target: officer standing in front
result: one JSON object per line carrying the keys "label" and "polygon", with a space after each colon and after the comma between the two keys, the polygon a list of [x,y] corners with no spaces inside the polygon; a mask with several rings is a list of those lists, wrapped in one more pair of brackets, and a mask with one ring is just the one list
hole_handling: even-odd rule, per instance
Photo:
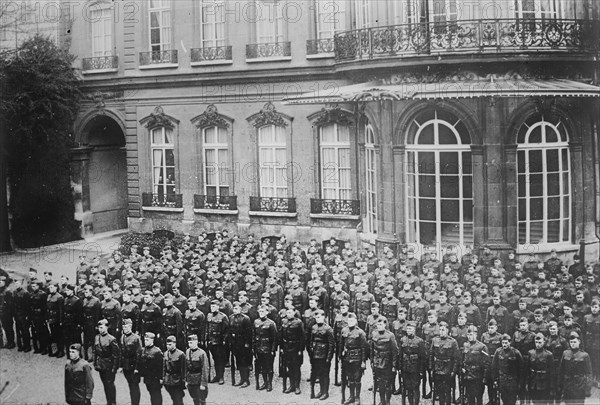
{"label": "officer standing in front", "polygon": [[304,328],[303,322],[295,316],[296,311],[293,307],[286,310],[286,316],[281,322],[280,345],[281,366],[280,373],[280,377],[289,379],[289,386],[283,392],[287,394],[293,392],[300,395],[300,383],[301,377],[300,370],[302,363],[305,343]]}
{"label": "officer standing in front", "polygon": [[214,361],[215,373],[215,377],[209,382],[214,383],[218,382],[220,385],[224,385],[224,371],[226,362],[225,347],[227,342],[229,330],[229,318],[224,313],[219,311],[219,300],[212,300],[210,306],[211,312],[207,315],[206,342],[207,346]]}
{"label": "officer standing in front", "polygon": [[417,323],[413,321],[409,321],[406,327],[406,335],[401,338],[399,345],[399,364],[398,371],[401,377],[401,381],[402,387],[401,394],[407,396],[409,405],[418,405],[420,400],[420,383],[426,372],[428,359],[424,340],[416,335]]}
{"label": "officer standing in front", "polygon": [[[261,305],[258,309],[259,318],[255,320],[253,332],[253,351],[255,358],[255,367],[256,389],[261,390],[265,389],[269,392],[272,391],[273,367],[273,363],[277,347],[277,329],[275,323],[267,317],[268,311],[268,307]],[[259,373],[263,375],[263,384],[259,386]]]}
{"label": "officer standing in front", "polygon": [[554,373],[555,373],[553,356],[551,352],[545,349],[545,336],[541,333],[537,333],[535,337],[535,349],[529,350],[528,363],[525,368],[528,370],[527,389],[529,397],[534,404],[548,404],[553,401],[552,391],[556,388],[552,385],[555,380]]}
{"label": "officer standing in front", "polygon": [[[238,369],[240,376],[239,382],[232,381],[233,386],[240,386],[244,389],[250,385],[249,378],[249,370],[252,360],[252,351],[251,347],[252,335],[252,324],[249,317],[241,312],[241,305],[238,300],[233,303],[233,313],[229,318],[229,343],[232,355],[232,373],[234,373],[234,367]],[[235,376],[232,376],[232,380],[235,380]]]}
{"label": "officer standing in front", "polygon": [[[330,381],[329,377],[331,365],[331,361],[335,352],[335,342],[333,329],[325,323],[325,313],[321,308],[315,312],[315,324],[312,329],[307,347],[311,360],[311,398],[317,398],[321,400],[325,400],[329,398],[329,385]],[[314,388],[317,378],[320,384],[320,389],[317,395],[314,394]],[[299,394],[299,388],[296,393]]]}
{"label": "officer standing in front", "polygon": [[171,334],[166,340],[166,345],[167,349],[164,354],[163,377],[163,384],[170,396],[173,402],[173,405],[183,405],[183,399],[185,395],[184,391],[185,387],[185,372],[186,362],[184,353],[176,347],[177,343],[177,338]]}

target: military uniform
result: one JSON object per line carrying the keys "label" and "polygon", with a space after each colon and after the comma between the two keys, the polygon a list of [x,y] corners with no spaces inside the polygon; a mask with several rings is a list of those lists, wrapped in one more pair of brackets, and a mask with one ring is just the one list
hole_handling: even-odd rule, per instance
{"label": "military uniform", "polygon": [[[488,332],[484,332],[481,337],[481,342],[485,344],[487,349],[487,352],[490,356],[490,363],[493,356],[497,349],[501,347],[502,334],[496,332],[492,334]],[[488,375],[486,376],[488,392],[488,396],[492,405],[496,405],[497,392],[497,388],[494,383],[492,376],[491,367],[488,367]]]}
{"label": "military uniform", "polygon": [[205,326],[205,317],[204,313],[197,308],[193,310],[189,309],[186,310],[184,322],[185,326],[185,334],[187,339],[191,335],[196,335],[199,340],[199,344],[202,346],[204,343],[202,339],[204,338]]}
{"label": "military uniform", "polygon": [[112,335],[120,341],[121,327],[122,321],[121,304],[115,299],[113,298],[109,300],[102,300],[101,305],[101,318],[108,320],[108,333]]}
{"label": "military uniform", "polygon": [[367,322],[368,318],[371,313],[371,307],[373,302],[375,302],[375,298],[372,294],[365,291],[365,292],[356,295],[355,300],[355,312],[357,317],[358,323],[359,328],[366,330],[367,326]]}
{"label": "military uniform", "polygon": [[[186,362],[186,376],[185,380],[187,384],[188,390],[192,398],[195,405],[205,405],[208,392],[207,382],[209,369],[207,353],[200,348],[196,349],[187,349],[185,354]],[[200,390],[200,386],[207,387],[203,390]]]}
{"label": "military uniform", "polygon": [[35,352],[44,354],[48,353],[49,334],[46,322],[47,312],[47,295],[41,288],[36,291],[32,291],[30,294],[30,315],[32,330],[32,335],[34,350]]}
{"label": "military uniform", "polygon": [[[332,328],[326,324],[315,324],[312,329],[307,347],[311,361],[311,398],[327,399],[329,395],[329,373],[332,359],[335,352],[335,343],[334,332]],[[320,392],[315,397],[314,388],[317,378],[319,379],[320,387]]]}
{"label": "military uniform", "polygon": [[416,322],[417,326],[417,330],[421,329],[422,325],[427,321],[427,316],[430,309],[430,306],[428,302],[422,299],[418,300],[414,300],[410,302],[409,307],[409,312],[408,316],[409,320]]}
{"label": "military uniform", "polygon": [[93,295],[89,297],[84,297],[82,302],[83,322],[83,341],[84,357],[86,360],[90,358],[88,352],[90,348],[93,348],[96,331],[97,322],[100,320],[101,306],[100,300]]}
{"label": "military uniform", "polygon": [[172,306],[164,308],[162,317],[163,319],[163,336],[175,336],[176,340],[176,345],[178,349],[183,350],[185,349],[185,345],[183,333],[184,326],[183,323],[182,315],[178,308],[173,305]]}
{"label": "military uniform", "polygon": [[554,374],[555,370],[553,356],[551,352],[543,348],[538,350],[537,348],[529,351],[528,356],[528,362],[526,366],[528,371],[527,386],[528,395],[534,404],[548,403],[552,402],[552,391],[556,388],[554,384],[555,380]]}
{"label": "military uniform", "polygon": [[341,356],[341,349],[340,343],[341,333],[344,328],[348,326],[348,312],[344,313],[340,313],[336,314],[335,319],[333,323],[334,339],[336,347],[335,356],[335,367],[334,382],[336,386],[340,386],[339,377],[339,363]]}
{"label": "military uniform", "polygon": [[[277,329],[275,323],[266,316],[265,319],[259,318],[254,321],[253,334],[253,351],[255,358],[255,369],[257,389],[261,390],[266,388],[268,391],[272,391],[273,367],[274,356],[277,349]],[[259,387],[258,373],[263,375],[264,384]]]}
{"label": "military uniform", "polygon": [[303,322],[299,319],[295,318],[289,319],[287,317],[282,319],[281,323],[280,340],[280,350],[281,362],[280,377],[285,378],[289,378],[290,384],[286,393],[299,389],[300,381],[300,369],[303,359],[303,355],[305,339],[305,335]]}
{"label": "military uniform", "polygon": [[151,405],[162,405],[162,397],[161,390],[162,386],[160,381],[163,377],[163,365],[164,361],[162,352],[159,348],[155,346],[143,348],[138,360],[138,368],[140,377],[143,377],[147,389],[150,395],[150,399]]}
{"label": "military uniform", "polygon": [[357,326],[351,328],[347,326],[343,328],[341,332],[339,345],[341,349],[342,373],[342,379],[345,379],[350,392],[350,396],[347,403],[360,402],[361,382],[363,372],[362,365],[367,360],[368,351],[367,340],[364,331]]}
{"label": "military uniform", "polygon": [[69,361],[65,366],[65,398],[67,403],[72,405],[90,403],[92,398],[94,386],[94,381],[92,375],[91,367],[88,362],[80,358],[75,361]]}
{"label": "military uniform", "polygon": [[483,405],[484,382],[488,377],[488,372],[490,361],[486,345],[479,341],[465,343],[463,348],[462,373],[461,377],[465,392],[467,405]]}
{"label": "military uniform", "polygon": [[388,321],[388,325],[392,325],[397,318],[398,309],[401,307],[400,301],[395,297],[387,298],[389,297],[384,297],[380,303],[381,314],[386,317]]}
{"label": "military uniform", "polygon": [[497,384],[503,405],[515,405],[517,398],[517,394],[520,387],[523,367],[523,359],[519,350],[512,347],[505,349],[501,347],[495,351],[492,363],[492,377]]}
{"label": "military uniform", "polygon": [[438,336],[433,338],[431,346],[429,366],[432,371],[435,387],[435,394],[439,395],[439,399],[440,405],[449,405],[451,402],[451,389],[453,386],[454,378],[459,368],[461,358],[459,348],[456,340],[450,337],[444,337]]}
{"label": "military uniform", "polygon": [[163,384],[170,396],[173,402],[173,405],[183,405],[186,370],[185,372],[186,361],[184,352],[176,348],[172,352],[169,350],[164,351],[163,378]]}
{"label": "military uniform", "polygon": [[[138,305],[132,301],[121,306],[121,320],[128,319],[132,319],[132,332],[138,332],[139,328],[140,309]],[[121,329],[122,331],[122,326]]]}
{"label": "military uniform", "polygon": [[[15,347],[15,338],[13,322],[13,313],[14,309],[13,292],[9,290],[5,286],[0,289],[0,343],[2,347],[5,347],[10,349]],[[2,331],[4,331],[6,338],[6,344],[3,344]]]}
{"label": "military uniform", "polygon": [[[46,307],[47,309],[47,317],[49,330],[48,351],[51,355],[58,357],[63,357],[64,355],[63,331],[64,311],[64,297],[57,292],[52,294],[48,294]],[[53,353],[52,346],[53,342],[57,347],[57,352]]]}
{"label": "military uniform", "polygon": [[30,322],[30,315],[29,311],[30,301],[30,295],[28,291],[20,285],[14,292],[14,315],[16,330],[16,341],[19,351],[29,352],[31,349]]}
{"label": "military uniform", "polygon": [[415,335],[411,336],[405,335],[399,341],[399,370],[402,380],[403,395],[407,396],[409,405],[419,405],[420,393],[419,389],[421,378],[426,372],[428,360],[426,350],[425,342],[419,337]]}
{"label": "military uniform", "polygon": [[387,330],[380,331],[376,330],[371,335],[371,362],[373,370],[374,380],[374,389],[379,389],[380,398],[383,405],[389,404],[393,390],[393,384],[395,377],[396,366],[398,365],[398,346],[394,334]]}
{"label": "military uniform", "polygon": [[[145,333],[150,332],[156,335],[155,342],[159,343],[162,331],[162,312],[160,308],[154,303],[146,304],[145,302],[141,309],[140,314],[140,334],[142,337]],[[155,345],[160,346],[160,343]]]}
{"label": "military uniform", "polygon": [[233,359],[232,366],[239,370],[241,380],[239,384],[232,384],[235,386],[240,385],[249,386],[249,370],[252,360],[252,351],[251,347],[252,333],[252,323],[247,315],[241,313],[239,314],[232,314],[229,318],[229,343]]}
{"label": "military uniform", "polygon": [[208,350],[209,349],[214,361],[215,372],[215,376],[211,382],[219,382],[223,380],[225,365],[227,360],[226,355],[225,346],[228,339],[229,327],[229,318],[223,313],[218,311],[216,312],[210,312],[207,317],[206,337],[205,339]]}
{"label": "military uniform", "polygon": [[74,294],[69,297],[65,297],[63,309],[63,323],[62,327],[63,331],[63,342],[65,350],[67,353],[71,344],[77,343],[81,343],[82,306],[82,301]]}
{"label": "military uniform", "polygon": [[124,334],[121,337],[121,366],[129,387],[130,395],[131,405],[140,405],[140,390],[139,386],[140,380],[140,376],[138,370],[138,360],[142,351],[142,343],[138,334],[134,333]]}
{"label": "military uniform", "polygon": [[120,349],[117,341],[114,336],[107,333],[103,335],[101,334],[96,335],[94,343],[94,368],[99,372],[101,381],[103,383],[105,395],[108,405],[116,405],[116,397],[115,376],[120,364]]}
{"label": "military uniform", "polygon": [[566,404],[572,403],[580,404],[585,401],[586,394],[590,389],[589,385],[592,377],[592,372],[590,356],[585,351],[568,349],[564,352],[559,365],[558,388],[562,393],[562,397]]}
{"label": "military uniform", "polygon": [[590,356],[593,375],[595,379],[600,378],[600,314],[595,314],[591,313],[584,316],[582,328],[584,342],[585,344],[585,349]]}

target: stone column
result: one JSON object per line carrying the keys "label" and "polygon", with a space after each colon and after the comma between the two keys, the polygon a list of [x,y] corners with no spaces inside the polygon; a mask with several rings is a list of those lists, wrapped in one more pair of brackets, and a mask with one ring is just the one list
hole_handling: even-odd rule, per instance
{"label": "stone column", "polygon": [[90,199],[89,172],[89,166],[90,154],[93,148],[80,147],[71,149],[70,154],[71,182],[74,196],[75,214],[75,219],[81,222],[80,229],[82,238],[93,233],[93,215],[91,210]]}

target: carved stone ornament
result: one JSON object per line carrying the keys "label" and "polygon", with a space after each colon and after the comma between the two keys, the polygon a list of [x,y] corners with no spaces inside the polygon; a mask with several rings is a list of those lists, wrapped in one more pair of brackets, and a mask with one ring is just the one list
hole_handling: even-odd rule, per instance
{"label": "carved stone ornament", "polygon": [[106,108],[105,107],[105,103],[104,98],[105,100],[106,95],[98,90],[96,90],[91,97],[95,105],[95,108],[100,109]]}
{"label": "carved stone ornament", "polygon": [[545,117],[548,117],[552,115],[555,107],[557,99],[553,97],[537,97],[533,99],[537,113],[538,113]]}
{"label": "carved stone ornament", "polygon": [[334,123],[345,126],[350,126],[354,124],[354,119],[352,115],[348,112],[342,109],[338,106],[329,106],[331,107],[324,108],[319,112],[317,113],[317,117],[313,124],[320,126],[327,124]]}
{"label": "carved stone ornament", "polygon": [[199,128],[215,126],[224,128],[228,128],[229,124],[223,115],[219,114],[217,108],[214,104],[210,104],[203,113],[193,119],[192,122]]}
{"label": "carved stone ornament", "polygon": [[258,128],[267,125],[274,125],[283,127],[287,127],[287,123],[284,115],[276,111],[275,106],[271,102],[267,102],[258,114],[254,115],[252,118],[254,126]]}
{"label": "carved stone ornament", "polygon": [[155,107],[154,112],[140,121],[146,128],[163,127],[169,128],[173,128],[178,121],[164,113],[163,109],[160,105]]}

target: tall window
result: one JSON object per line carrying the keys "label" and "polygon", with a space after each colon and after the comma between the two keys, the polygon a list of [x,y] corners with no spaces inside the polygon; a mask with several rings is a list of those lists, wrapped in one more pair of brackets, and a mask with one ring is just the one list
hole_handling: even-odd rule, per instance
{"label": "tall window", "polygon": [[152,52],[157,52],[169,50],[171,49],[171,4],[170,0],[150,0],[149,10],[150,32],[150,48]]}
{"label": "tall window", "polygon": [[351,199],[350,147],[349,130],[347,126],[340,125],[334,123],[319,128],[320,134],[320,153],[321,175],[321,198],[326,199],[347,200]]}
{"label": "tall window", "polygon": [[215,195],[228,196],[230,187],[227,175],[229,169],[228,158],[228,153],[227,130],[220,127],[208,127],[203,129],[203,154],[204,158],[205,190],[206,195]]}
{"label": "tall window", "polygon": [[374,136],[373,129],[369,123],[365,127],[365,173],[366,177],[365,181],[366,187],[366,209],[367,207],[365,230],[370,233],[377,233],[377,190],[376,186],[377,176],[377,160],[374,142]]}
{"label": "tall window", "polygon": [[429,7],[429,22],[434,23],[434,29],[436,33],[442,33],[456,28],[455,23],[458,17],[458,11],[457,0],[430,0]]}
{"label": "tall window", "polygon": [[469,135],[463,123],[454,116],[443,111],[432,111],[414,120],[410,128],[409,139],[414,135],[414,139],[407,147],[407,222],[408,226],[407,235],[409,241],[438,247],[445,243],[461,246],[473,243],[473,223],[472,166]]}
{"label": "tall window", "polygon": [[393,0],[393,23],[397,25],[404,24],[415,24],[421,22],[421,19],[424,14],[422,8],[424,4],[424,0]]}
{"label": "tall window", "polygon": [[213,47],[220,47],[226,45],[225,25],[225,4],[223,0],[202,0],[201,34],[202,48]]}
{"label": "tall window", "polygon": [[91,10],[90,16],[92,32],[92,56],[97,57],[108,56],[112,55],[112,8],[99,8]]}
{"label": "tall window", "polygon": [[345,30],[346,15],[345,14],[346,0],[316,0],[317,20],[317,39],[326,39],[333,38],[335,33]]}
{"label": "tall window", "polygon": [[286,144],[286,133],[284,128],[276,125],[269,125],[258,128],[259,156],[260,180],[260,197],[287,197],[287,174],[286,159],[287,155]]}
{"label": "tall window", "polygon": [[370,5],[371,0],[353,0],[353,4],[355,5],[356,25],[357,29],[367,28],[371,26],[371,10],[370,12],[371,3]]}
{"label": "tall window", "polygon": [[283,3],[279,0],[256,0],[257,19],[256,23],[257,31],[257,39],[258,43],[276,43],[285,41],[286,37],[285,32],[285,22],[283,12]]}
{"label": "tall window", "polygon": [[174,194],[176,191],[175,184],[175,166],[174,147],[172,130],[164,127],[160,127],[151,130],[151,139],[152,161],[153,192],[160,195],[169,194]]}
{"label": "tall window", "polygon": [[519,244],[538,243],[553,243],[566,242],[570,241],[571,222],[570,179],[569,175],[570,165],[568,142],[568,136],[564,125],[560,120],[552,121],[537,117],[533,117],[522,125],[518,138],[517,162],[518,166],[518,207],[519,215],[518,224]]}

